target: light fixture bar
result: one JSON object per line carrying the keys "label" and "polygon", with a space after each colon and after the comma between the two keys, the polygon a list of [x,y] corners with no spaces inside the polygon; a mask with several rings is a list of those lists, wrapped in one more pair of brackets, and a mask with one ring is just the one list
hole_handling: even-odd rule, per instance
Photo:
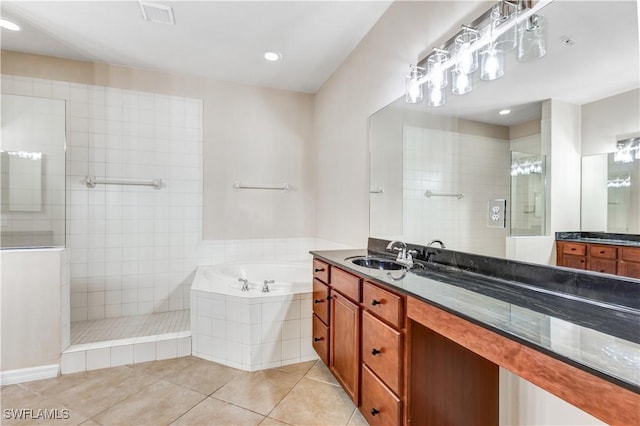
{"label": "light fixture bar", "polygon": [[[470,50],[478,51],[487,46],[494,40],[498,38],[523,20],[528,18],[553,2],[555,0],[540,0],[531,7],[523,10],[518,13],[517,19],[513,19],[493,32],[489,31],[485,31],[476,42],[474,42]],[[471,23],[469,27],[474,28],[478,28],[489,19],[493,8],[493,6]],[[451,55],[449,59],[442,63],[441,69],[449,69],[456,64],[457,58],[455,55]],[[455,38],[459,35],[459,31],[438,49],[445,50],[455,42]],[[422,78],[418,80],[418,84],[425,84],[433,77],[427,72]],[[420,67],[426,68],[427,60],[434,53],[431,53],[416,64]]]}

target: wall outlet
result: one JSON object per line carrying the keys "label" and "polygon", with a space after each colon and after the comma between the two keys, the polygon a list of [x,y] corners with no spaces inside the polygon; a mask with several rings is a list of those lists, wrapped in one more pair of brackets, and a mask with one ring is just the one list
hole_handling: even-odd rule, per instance
{"label": "wall outlet", "polygon": [[489,200],[488,204],[487,217],[487,227],[506,228],[506,199],[495,199],[493,200]]}

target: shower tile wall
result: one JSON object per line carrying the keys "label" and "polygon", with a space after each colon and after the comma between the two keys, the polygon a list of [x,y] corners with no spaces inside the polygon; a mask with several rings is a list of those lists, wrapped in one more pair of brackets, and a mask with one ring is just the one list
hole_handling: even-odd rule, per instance
{"label": "shower tile wall", "polygon": [[[508,199],[510,175],[509,141],[482,136],[408,126],[404,126],[403,187],[403,234],[406,239],[418,243],[426,243],[432,239],[441,239],[449,246],[462,251],[469,251],[490,256],[505,257],[505,238],[508,234],[508,228],[492,228],[487,226],[487,202],[492,199]],[[462,193],[464,198],[446,197],[425,197],[426,189],[438,193]]]}
{"label": "shower tile wall", "polygon": [[[202,180],[202,100],[64,82],[2,75],[3,93],[55,98],[67,100],[67,230],[68,234],[67,245],[70,249],[71,321],[143,314],[188,308],[191,275],[198,263],[198,244],[201,238]],[[87,176],[149,180],[160,177],[166,183],[162,189],[140,186],[100,185],[88,189],[84,181]]]}

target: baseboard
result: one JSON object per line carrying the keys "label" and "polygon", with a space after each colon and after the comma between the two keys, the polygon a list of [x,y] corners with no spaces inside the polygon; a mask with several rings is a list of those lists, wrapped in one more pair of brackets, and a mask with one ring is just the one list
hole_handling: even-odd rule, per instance
{"label": "baseboard", "polygon": [[7,385],[43,379],[57,377],[60,368],[60,364],[52,364],[54,365],[49,365],[4,371],[0,372],[0,385]]}

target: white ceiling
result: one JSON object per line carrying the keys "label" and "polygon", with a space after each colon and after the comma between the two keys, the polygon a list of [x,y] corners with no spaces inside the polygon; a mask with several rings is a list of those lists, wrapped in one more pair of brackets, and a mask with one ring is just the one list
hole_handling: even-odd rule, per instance
{"label": "white ceiling", "polygon": [[[311,93],[315,93],[345,59],[390,5],[391,0],[363,1],[153,1],[173,7],[176,26],[145,22],[137,1],[12,1],[2,0],[2,16],[22,25],[22,32],[2,31],[2,49],[88,61],[158,70],[267,87]],[[280,52],[284,56],[282,61],[273,64],[264,60],[263,53],[268,50]]]}

